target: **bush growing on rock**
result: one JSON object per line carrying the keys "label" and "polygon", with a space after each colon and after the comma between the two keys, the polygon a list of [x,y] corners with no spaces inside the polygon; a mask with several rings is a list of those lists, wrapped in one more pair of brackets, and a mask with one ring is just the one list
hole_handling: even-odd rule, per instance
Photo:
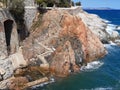
{"label": "bush growing on rock", "polygon": [[40,7],[46,6],[49,7],[53,7],[55,5],[59,7],[70,7],[72,3],[72,1],[70,0],[35,0],[35,1],[39,6]]}
{"label": "bush growing on rock", "polygon": [[77,7],[78,6],[81,6],[81,2],[80,1],[75,3]]}
{"label": "bush growing on rock", "polygon": [[10,6],[9,5],[9,10],[14,17],[16,21],[17,20],[18,21],[23,19],[25,10],[24,7],[24,0],[12,0]]}

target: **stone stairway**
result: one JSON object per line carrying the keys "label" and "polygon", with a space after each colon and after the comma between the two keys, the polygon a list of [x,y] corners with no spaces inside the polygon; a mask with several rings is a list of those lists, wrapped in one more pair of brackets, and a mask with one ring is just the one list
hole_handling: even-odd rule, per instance
{"label": "stone stairway", "polygon": [[36,41],[40,46],[41,47],[45,49],[46,51],[44,53],[37,55],[37,57],[40,61],[41,59],[42,64],[39,66],[44,67],[49,67],[49,64],[45,58],[45,57],[49,55],[53,52],[54,52],[54,49],[53,48],[49,48],[36,40]]}

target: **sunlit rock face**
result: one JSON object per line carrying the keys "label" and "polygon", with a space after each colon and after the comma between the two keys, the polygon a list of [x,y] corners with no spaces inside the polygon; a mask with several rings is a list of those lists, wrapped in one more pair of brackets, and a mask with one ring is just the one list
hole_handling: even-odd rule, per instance
{"label": "sunlit rock face", "polygon": [[69,75],[70,71],[75,72],[77,72],[82,64],[85,63],[92,61],[100,57],[105,55],[106,51],[104,48],[103,44],[100,41],[98,37],[90,31],[86,25],[85,27],[85,25],[81,19],[81,18],[74,15],[72,15],[64,10],[51,10],[46,13],[43,16],[41,25],[33,31],[31,31],[31,33],[30,37],[25,40],[23,44],[24,45],[23,48],[24,58],[29,61],[30,60],[32,60],[36,58],[36,56],[41,55],[49,62],[50,66],[50,70],[52,74],[63,77]]}

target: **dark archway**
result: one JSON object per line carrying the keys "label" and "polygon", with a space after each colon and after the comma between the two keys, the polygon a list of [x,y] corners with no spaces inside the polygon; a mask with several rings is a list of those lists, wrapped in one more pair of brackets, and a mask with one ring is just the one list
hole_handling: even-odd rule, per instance
{"label": "dark archway", "polygon": [[7,49],[8,55],[10,54],[11,50],[10,42],[11,40],[11,35],[13,27],[13,20],[6,20],[4,23],[5,36],[6,40]]}

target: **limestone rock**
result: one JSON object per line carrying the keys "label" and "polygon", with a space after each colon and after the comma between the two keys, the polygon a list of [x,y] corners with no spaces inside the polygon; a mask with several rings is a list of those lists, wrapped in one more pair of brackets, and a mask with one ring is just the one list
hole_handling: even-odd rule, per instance
{"label": "limestone rock", "polygon": [[104,21],[103,19],[102,19],[98,16],[94,14],[90,14],[84,11],[80,12],[76,15],[79,17],[80,17],[87,27],[98,37],[99,37],[100,40],[105,40],[109,38],[109,34],[107,33],[105,29],[106,29],[107,25]]}
{"label": "limestone rock", "polygon": [[11,78],[1,81],[0,82],[0,89],[3,90],[9,90],[8,87],[10,83],[10,82],[13,78],[12,76]]}
{"label": "limestone rock", "polygon": [[2,59],[6,58],[7,54],[6,43],[4,34],[5,35],[4,31],[3,33],[3,27],[1,23],[0,28],[0,59]]}
{"label": "limestone rock", "polygon": [[23,56],[21,47],[20,47],[18,52],[10,56],[10,59],[14,68],[14,69],[23,68],[21,67],[26,67],[27,66],[27,62],[25,61]]}
{"label": "limestone rock", "polygon": [[119,37],[119,33],[116,31],[112,31],[112,33],[110,37],[112,38],[116,38]]}
{"label": "limestone rock", "polygon": [[4,75],[6,72],[4,69],[0,68],[0,75]]}
{"label": "limestone rock", "polygon": [[14,69],[13,68],[12,64],[9,58],[7,58],[3,60],[0,60],[0,67],[2,70],[2,75],[3,79],[6,79],[12,76],[13,74]]}

